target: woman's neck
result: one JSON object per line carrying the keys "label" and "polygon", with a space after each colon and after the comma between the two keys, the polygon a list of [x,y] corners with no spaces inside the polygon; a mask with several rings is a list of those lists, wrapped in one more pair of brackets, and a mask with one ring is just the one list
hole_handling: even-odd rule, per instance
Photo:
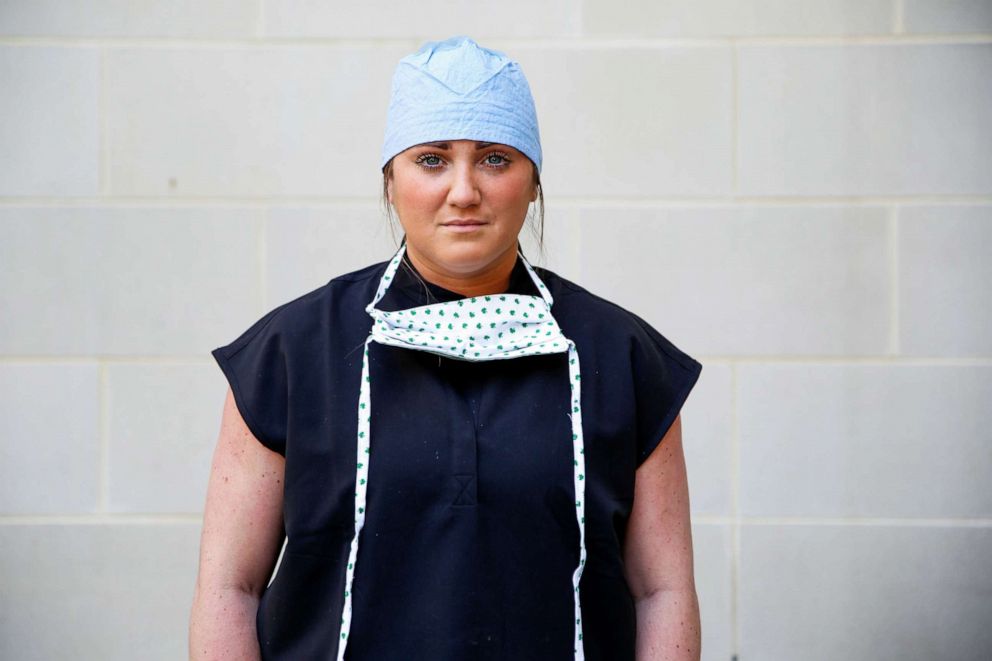
{"label": "woman's neck", "polygon": [[406,255],[422,278],[433,284],[466,297],[478,296],[506,292],[509,287],[511,275],[516,262],[516,246],[512,247],[482,270],[474,273],[464,274],[453,273],[442,269],[407,246]]}

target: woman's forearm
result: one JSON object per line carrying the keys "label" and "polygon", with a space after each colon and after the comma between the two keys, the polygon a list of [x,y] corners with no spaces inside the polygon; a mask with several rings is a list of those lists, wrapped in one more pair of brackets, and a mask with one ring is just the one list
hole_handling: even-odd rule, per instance
{"label": "woman's forearm", "polygon": [[237,588],[202,588],[198,585],[191,614],[190,627],[189,654],[191,660],[206,661],[235,659],[249,661],[260,661],[260,651],[257,638],[256,621],[259,600],[257,596]]}
{"label": "woman's forearm", "polygon": [[255,623],[260,599],[274,568],[284,536],[282,511],[286,459],[260,444],[240,415],[232,390],[228,388],[217,446],[214,453],[201,532],[200,558],[190,619],[189,656],[196,660],[233,659],[255,661],[261,659]]}
{"label": "woman's forearm", "polygon": [[636,642],[636,661],[699,661],[701,641],[698,599],[695,590],[671,590],[669,591],[658,591],[636,602],[637,637]]}

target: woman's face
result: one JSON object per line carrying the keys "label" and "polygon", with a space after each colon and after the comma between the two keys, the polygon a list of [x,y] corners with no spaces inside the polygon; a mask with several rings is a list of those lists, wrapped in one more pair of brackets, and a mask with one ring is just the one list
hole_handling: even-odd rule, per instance
{"label": "woman's face", "polygon": [[392,175],[386,184],[389,201],[394,207],[406,234],[408,252],[441,273],[456,277],[470,277],[484,272],[510,251],[515,257],[517,237],[525,220],[529,204],[537,198],[533,164],[522,152],[505,145],[465,140],[452,140],[420,144],[400,153],[392,159]]}

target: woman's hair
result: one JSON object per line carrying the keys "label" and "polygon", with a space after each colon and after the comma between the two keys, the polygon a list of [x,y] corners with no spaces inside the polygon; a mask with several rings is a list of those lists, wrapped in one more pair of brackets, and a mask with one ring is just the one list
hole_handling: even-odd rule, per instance
{"label": "woman's hair", "polygon": [[[537,166],[532,163],[533,173],[533,182],[539,195],[536,202],[536,218],[530,227],[537,241],[539,253],[542,258],[545,256],[543,239],[544,221],[544,202],[543,191]],[[382,203],[388,219],[390,232],[395,244],[396,240],[395,224],[388,196],[388,183],[392,176],[393,159],[390,159],[383,168]]]}

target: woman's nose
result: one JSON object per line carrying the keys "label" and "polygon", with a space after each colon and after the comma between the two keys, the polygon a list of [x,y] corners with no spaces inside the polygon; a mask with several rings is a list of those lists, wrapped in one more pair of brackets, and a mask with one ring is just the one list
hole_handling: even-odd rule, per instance
{"label": "woman's nose", "polygon": [[448,198],[449,203],[458,207],[468,207],[478,205],[481,201],[481,195],[476,178],[476,174],[471,164],[457,164],[451,171],[452,178]]}

